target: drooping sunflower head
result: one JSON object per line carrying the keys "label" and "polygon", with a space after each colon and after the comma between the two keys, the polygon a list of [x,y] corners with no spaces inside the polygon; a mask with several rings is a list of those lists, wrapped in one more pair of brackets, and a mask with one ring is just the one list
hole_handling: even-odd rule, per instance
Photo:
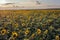
{"label": "drooping sunflower head", "polygon": [[13,33],[12,31],[12,37],[16,38],[17,36],[18,38],[18,33],[14,31]]}

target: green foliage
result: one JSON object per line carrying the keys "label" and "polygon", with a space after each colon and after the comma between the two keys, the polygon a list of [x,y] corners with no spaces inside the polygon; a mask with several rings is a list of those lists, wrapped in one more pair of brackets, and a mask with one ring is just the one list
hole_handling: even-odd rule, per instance
{"label": "green foliage", "polygon": [[[14,12],[16,11],[8,11],[4,12],[6,11],[1,12],[4,14],[2,14],[1,13],[0,11],[1,16],[0,17],[0,40],[59,40],[60,36],[60,10],[56,11],[58,10],[26,10],[26,12],[23,10],[18,11]],[[3,13],[5,13],[7,14],[5,14]],[[9,13],[10,13],[10,14],[9,15]]]}

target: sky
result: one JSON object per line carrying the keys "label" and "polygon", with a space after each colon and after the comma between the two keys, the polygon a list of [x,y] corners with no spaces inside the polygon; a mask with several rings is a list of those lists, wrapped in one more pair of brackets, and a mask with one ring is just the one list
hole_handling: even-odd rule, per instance
{"label": "sky", "polygon": [[47,4],[56,5],[60,5],[60,0],[40,0],[41,3]]}
{"label": "sky", "polygon": [[53,5],[60,5],[60,0],[0,0],[0,4],[2,4],[8,2],[18,2],[16,3],[23,2],[33,2],[38,1],[42,4]]}

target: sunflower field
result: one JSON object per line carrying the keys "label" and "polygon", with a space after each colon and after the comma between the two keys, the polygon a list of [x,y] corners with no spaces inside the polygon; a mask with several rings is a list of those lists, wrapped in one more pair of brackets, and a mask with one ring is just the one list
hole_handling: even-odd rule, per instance
{"label": "sunflower field", "polygon": [[0,10],[0,40],[60,40],[60,10]]}

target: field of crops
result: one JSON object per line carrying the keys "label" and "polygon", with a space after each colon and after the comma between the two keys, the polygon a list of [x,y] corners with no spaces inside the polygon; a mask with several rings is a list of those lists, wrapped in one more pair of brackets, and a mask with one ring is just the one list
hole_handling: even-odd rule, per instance
{"label": "field of crops", "polygon": [[60,40],[60,10],[0,10],[0,40]]}

